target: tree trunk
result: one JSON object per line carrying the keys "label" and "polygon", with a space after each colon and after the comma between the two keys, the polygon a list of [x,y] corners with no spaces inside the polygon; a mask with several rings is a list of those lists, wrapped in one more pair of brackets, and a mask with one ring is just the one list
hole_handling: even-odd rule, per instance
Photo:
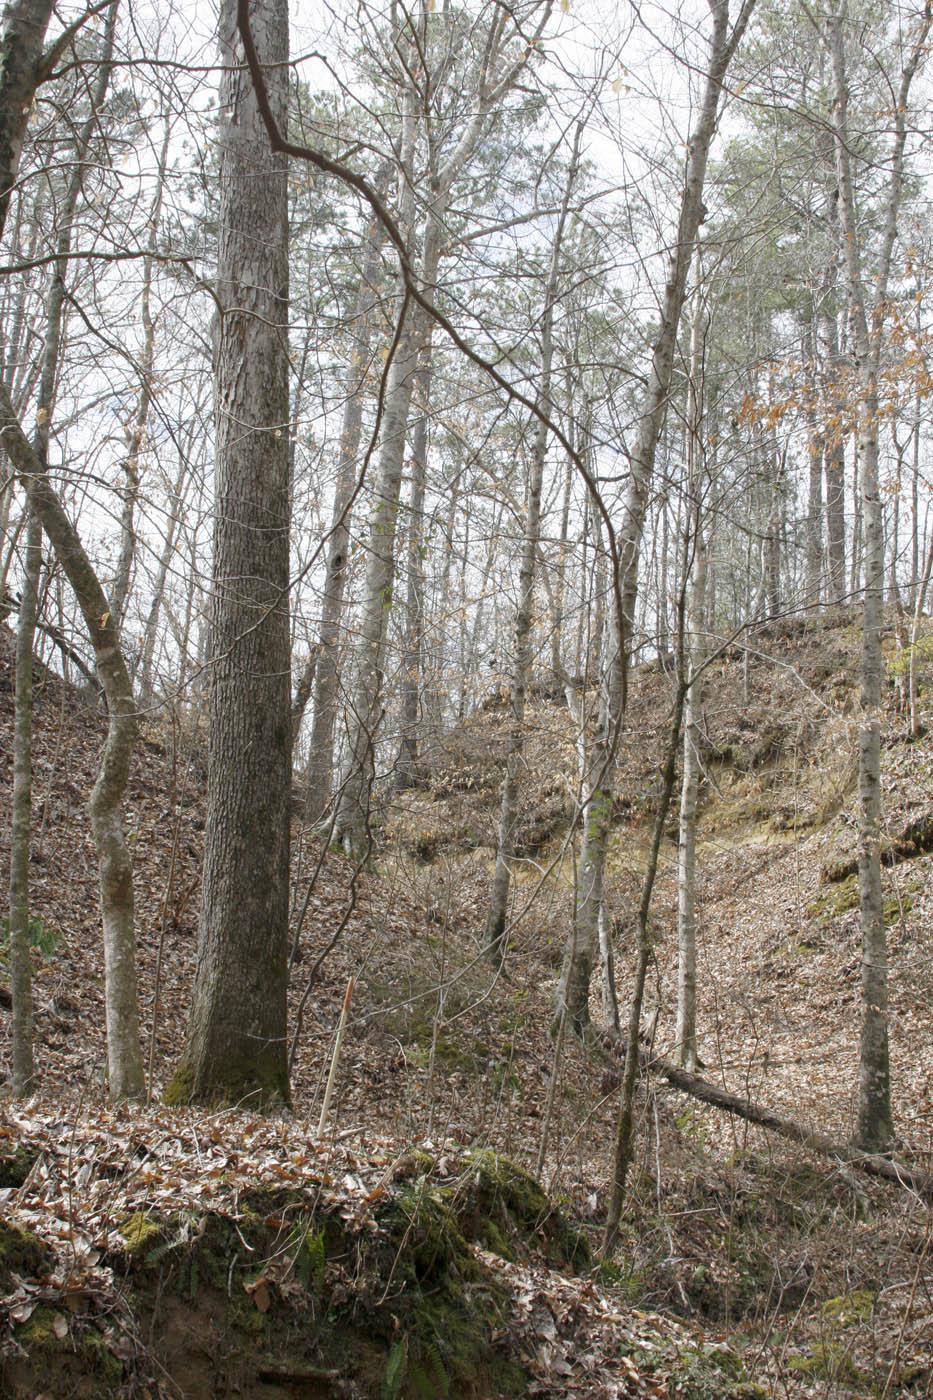
{"label": "tree trunk", "polygon": [[172,123],[167,122],[157,170],[156,187],[150,214],[147,253],[143,262],[141,297],[141,318],[143,329],[143,346],[138,362],[140,378],[136,410],[131,425],[127,431],[127,451],[123,464],[125,482],[121,515],[121,537],[117,568],[111,592],[111,603],[118,626],[123,627],[136,551],[135,517],[140,485],[140,460],[145,444],[152,399],[155,350],[155,328],[151,308],[152,278],[162,204]]}
{"label": "tree trunk", "polygon": [[701,670],[704,656],[704,618],[706,583],[706,549],[702,534],[698,531],[695,539],[693,568],[694,572],[689,613],[687,671],[683,745],[683,766],[678,843],[678,988],[675,1057],[682,1066],[693,1071],[697,1064],[696,1014],[696,848],[698,792],[700,772],[699,749],[701,736],[702,690]]}
{"label": "tree trunk", "polygon": [[9,904],[10,967],[12,1002],[11,1054],[13,1094],[19,1097],[28,1096],[34,1085],[32,964],[29,887],[32,781],[33,657],[38,586],[41,563],[41,525],[35,514],[30,513],[27,529],[23,592],[20,600],[16,650],[15,706]]}
{"label": "tree trunk", "polygon": [[[108,18],[102,63],[92,97],[92,111],[77,137],[78,162],[67,193],[49,299],[37,421],[36,447],[30,444],[23,433],[6,385],[0,383],[0,431],[9,457],[74,592],[86,624],[108,704],[108,730],[89,807],[99,866],[103,931],[109,1086],[113,1098],[141,1097],[145,1086],[138,1013],[132,867],[123,831],[122,808],[136,733],[136,718],[130,679],[120,650],[118,632],[108,600],[76,532],[46,476],[46,457],[61,335],[64,282],[73,213],[79,192],[81,161],[89,143],[108,82],[116,11],[114,6]],[[17,172],[8,160],[19,159],[29,102],[21,113],[11,109],[7,85],[21,55],[17,51],[4,72],[0,91],[0,161],[7,162],[1,173],[12,182]],[[0,225],[8,207],[0,196]],[[33,62],[33,83],[39,69]]]}
{"label": "tree trunk", "polygon": [[678,330],[685,298],[688,274],[704,213],[703,194],[709,151],[716,128],[723,83],[730,61],[750,19],[755,0],[745,0],[730,32],[728,0],[710,0],[713,26],[701,108],[696,125],[690,136],[678,222],[642,406],[619,533],[619,593],[622,615],[616,619],[620,643],[607,652],[610,674],[606,729],[594,747],[594,761],[589,767],[580,868],[580,884],[574,926],[568,943],[558,993],[556,1021],[566,1009],[568,1024],[579,1032],[589,1024],[588,1000],[612,808],[612,761],[626,706],[628,670],[634,636],[640,550],[656,454],[669,400]]}
{"label": "tree trunk", "polygon": [[883,228],[870,308],[862,271],[862,254],[855,200],[848,112],[849,93],[841,5],[827,17],[827,39],[833,71],[834,142],[839,200],[839,214],[847,278],[858,387],[859,442],[864,541],[864,589],[859,750],[859,788],[860,802],[858,870],[862,937],[862,1022],[860,1042],[859,1098],[856,1142],[865,1151],[888,1150],[894,1137],[889,1068],[887,958],[881,879],[882,798],[880,734],[883,672],[882,635],[884,580],[884,544],[878,456],[879,425],[878,375],[891,264],[903,181],[903,161],[910,85],[923,57],[932,16],[927,6],[913,49],[902,71],[896,105]]}
{"label": "tree trunk", "polygon": [[[214,534],[208,807],[198,965],[185,1050],[165,1095],[169,1102],[244,1103],[257,1107],[289,1101],[286,993],[291,763],[289,588],[288,204],[286,159],[271,152],[251,79],[240,63],[235,0],[224,0],[220,14],[221,88],[220,228],[217,287],[220,306],[215,363],[216,484]],[[254,40],[266,68],[268,97],[277,121],[284,127],[288,92],[288,0],[272,0],[253,12]]]}
{"label": "tree trunk", "polygon": [[845,442],[843,429],[844,407],[840,397],[839,381],[841,370],[837,316],[833,313],[822,317],[827,354],[826,382],[824,391],[829,397],[832,407],[831,422],[824,436],[824,460],[828,557],[828,592],[830,601],[837,605],[844,603],[847,593],[846,570],[845,477]]}
{"label": "tree trunk", "polygon": [[[531,671],[534,590],[537,555],[540,545],[541,499],[549,433],[542,417],[535,422],[530,471],[526,490],[524,534],[519,574],[519,596],[515,622],[510,693],[511,719],[505,753],[505,772],[501,796],[496,862],[485,928],[485,950],[493,962],[501,967],[506,953],[508,901],[511,881],[511,864],[515,854],[515,834],[519,813],[520,783],[524,760],[524,736],[526,693]],[[573,186],[577,173],[583,125],[577,124],[561,209],[555,232],[544,295],[540,360],[541,366],[537,400],[545,416],[551,411],[554,312],[558,297],[561,253]]]}
{"label": "tree trunk", "polygon": [[815,318],[811,317],[804,354],[809,359],[811,383],[814,387],[807,402],[807,449],[809,472],[805,543],[805,601],[807,607],[818,608],[822,603],[823,576],[823,473],[825,438],[818,424],[817,407],[815,401],[815,385],[817,377],[817,341]]}
{"label": "tree trunk", "polygon": [[144,632],[142,649],[139,658],[140,667],[138,693],[140,706],[146,706],[152,701],[154,690],[154,672],[155,650],[168,576],[175,553],[175,539],[184,502],[185,478],[187,470],[187,462],[182,457],[177,475],[171,487],[168,519]]}
{"label": "tree trunk", "polygon": [[[366,236],[365,251],[353,321],[351,357],[346,376],[344,412],[326,564],[314,689],[313,714],[307,769],[307,816],[311,822],[320,822],[330,804],[333,784],[334,740],[340,673],[341,640],[352,506],[356,489],[363,421],[364,391],[372,347],[375,310],[379,287],[384,230],[380,221],[372,219]],[[388,180],[387,171],[376,181],[380,192]]]}
{"label": "tree trunk", "polygon": [[421,716],[423,656],[423,638],[425,622],[425,586],[423,552],[425,494],[427,481],[428,413],[432,380],[432,342],[428,325],[426,343],[423,348],[415,385],[420,409],[412,435],[411,458],[412,474],[407,545],[407,591],[405,613],[405,639],[402,663],[401,739],[395,777],[396,789],[402,791],[414,784],[418,755],[418,734]]}
{"label": "tree trunk", "polygon": [[5,7],[3,31],[0,40],[0,234],[4,229],[12,193],[16,183],[27,125],[35,91],[42,77],[41,64],[46,31],[55,7],[51,0],[13,0]]}

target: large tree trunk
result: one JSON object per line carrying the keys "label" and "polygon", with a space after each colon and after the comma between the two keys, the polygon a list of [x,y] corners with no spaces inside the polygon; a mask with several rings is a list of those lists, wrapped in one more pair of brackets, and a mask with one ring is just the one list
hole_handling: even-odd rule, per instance
{"label": "large tree trunk", "polygon": [[[186,1047],[165,1096],[171,1102],[274,1104],[289,1101],[286,1004],[291,760],[289,584],[288,208],[286,159],[271,153],[251,79],[240,62],[235,0],[224,0],[220,13],[221,82],[221,199],[217,289],[220,306],[215,365],[216,487],[214,535],[208,806],[199,955]],[[288,86],[288,0],[271,0],[253,13],[253,32],[275,118],[284,129]]]}

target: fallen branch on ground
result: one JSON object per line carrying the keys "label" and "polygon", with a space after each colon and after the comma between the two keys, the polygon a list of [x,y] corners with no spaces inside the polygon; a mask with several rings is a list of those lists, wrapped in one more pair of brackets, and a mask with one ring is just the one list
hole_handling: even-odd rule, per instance
{"label": "fallen branch on ground", "polygon": [[[659,1075],[675,1088],[695,1099],[777,1133],[819,1155],[829,1157],[871,1176],[885,1180],[912,1191],[929,1202],[933,1202],[933,1174],[881,1155],[865,1153],[850,1145],[836,1142],[825,1134],[810,1129],[752,1100],[740,1097],[713,1083],[681,1068],[665,1058],[651,1055],[643,1048],[640,1057],[643,1070]],[[598,1043],[616,1058],[624,1060],[625,1048],[619,1035],[607,1028],[601,1028],[597,1033]]]}

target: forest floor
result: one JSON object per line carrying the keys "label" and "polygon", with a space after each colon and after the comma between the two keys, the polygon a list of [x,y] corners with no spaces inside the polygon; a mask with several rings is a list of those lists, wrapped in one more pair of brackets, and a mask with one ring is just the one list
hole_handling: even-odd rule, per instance
{"label": "forest floor", "polygon": [[[618,1068],[610,1059],[549,1035],[553,993],[572,906],[576,735],[566,707],[540,698],[529,715],[524,805],[506,969],[496,976],[479,952],[494,846],[506,711],[497,695],[424,756],[422,783],[377,811],[373,865],[360,871],[310,835],[296,790],[292,938],[293,1113],[266,1120],[248,1109],[208,1115],[161,1108],[159,1095],[181,1046],[195,961],[205,784],[203,719],[190,711],[144,719],[127,812],[135,859],[141,1007],[152,1103],[114,1109],[107,1104],[96,862],[85,811],[104,725],[100,712],[50,672],[37,678],[33,891],[39,1093],[0,1112],[0,1395],[471,1396],[883,1396],[933,1396],[933,1249],[930,1208],[908,1191],[879,1183],[649,1080],[640,1089],[638,1162],[614,1259],[596,1263],[618,1099]],[[854,874],[858,627],[848,618],[766,628],[706,672],[699,856],[700,1048],[704,1076],[843,1142],[853,1131],[859,1022],[858,896]],[[933,740],[908,741],[890,688],[884,735],[892,1069],[900,1160],[933,1170]],[[633,961],[632,926],[669,725],[671,681],[656,665],[637,669],[622,750],[608,892],[623,1017]],[[653,910],[655,949],[648,1018],[660,1054],[674,1039],[676,814],[670,818]],[[0,784],[10,810],[13,655],[8,634],[0,640]],[[318,1137],[320,1103],[348,978],[355,986],[330,1120]],[[0,1036],[10,1018],[0,984]],[[604,1016],[597,978],[593,1018]]]}

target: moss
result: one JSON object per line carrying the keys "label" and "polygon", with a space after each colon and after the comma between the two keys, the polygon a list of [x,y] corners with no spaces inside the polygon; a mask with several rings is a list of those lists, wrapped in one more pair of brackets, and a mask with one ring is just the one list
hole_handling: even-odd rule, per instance
{"label": "moss", "polygon": [[[841,880],[831,883],[812,899],[807,907],[807,914],[825,928],[837,917],[859,908],[860,902],[859,882],[857,873],[851,873]],[[899,898],[895,894],[884,900],[883,915],[886,928],[898,923],[902,915],[906,916],[912,908],[912,899],[906,894]]]}
{"label": "moss", "polygon": [[193,1074],[190,1066],[186,1059],[182,1059],[177,1066],[165,1089],[163,1097],[165,1104],[169,1106],[181,1106],[190,1103],[193,1090]]}
{"label": "moss", "polygon": [[458,1218],[469,1237],[508,1259],[515,1258],[515,1248],[502,1242],[514,1240],[519,1248],[539,1250],[553,1264],[581,1270],[591,1265],[591,1252],[586,1238],[549,1199],[538,1182],[509,1158],[484,1148],[469,1154],[467,1174],[454,1202]]}
{"label": "moss", "polygon": [[167,1106],[183,1106],[196,1103],[213,1108],[241,1107],[245,1104],[266,1109],[291,1105],[287,1070],[276,1068],[277,1060],[260,1067],[254,1059],[242,1058],[237,1074],[231,1071],[231,1058],[227,1056],[222,1083],[196,1085],[194,1069],[186,1055],[178,1064],[165,1089],[163,1099]]}
{"label": "moss", "polygon": [[123,1381],[123,1364],[110,1348],[104,1337],[92,1327],[84,1327],[72,1318],[68,1332],[61,1339],[54,1329],[59,1314],[52,1308],[38,1307],[26,1323],[16,1329],[15,1338],[25,1354],[25,1375],[15,1375],[15,1379],[4,1374],[3,1379],[15,1386],[11,1394],[32,1394],[35,1386],[42,1390],[41,1382],[54,1375],[56,1395],[81,1395],[89,1400],[93,1397],[114,1397],[121,1390]]}
{"label": "moss", "polygon": [[127,1217],[119,1226],[119,1231],[124,1243],[126,1255],[130,1257],[140,1257],[163,1237],[163,1228],[158,1221],[146,1212],[135,1212]]}
{"label": "moss", "polygon": [[844,914],[859,907],[859,888],[857,875],[850,874],[835,882],[831,876],[829,885],[818,893],[807,907],[808,915],[823,925]]}
{"label": "moss", "polygon": [[788,1369],[799,1374],[839,1384],[859,1384],[864,1377],[845,1348],[835,1343],[817,1343],[806,1356],[791,1356],[786,1363]]}
{"label": "moss", "polygon": [[49,1249],[31,1232],[19,1229],[0,1219],[0,1289],[6,1293],[12,1286],[11,1276],[14,1272],[22,1277],[43,1277],[52,1272],[54,1265],[54,1257]]}
{"label": "moss", "polygon": [[823,1305],[821,1311],[825,1319],[841,1327],[846,1327],[869,1320],[874,1307],[875,1294],[869,1289],[858,1289],[849,1293],[827,1300]]}
{"label": "moss", "polygon": [[38,1156],[37,1150],[32,1145],[22,1144],[11,1154],[0,1156],[0,1188],[18,1188],[24,1184]]}
{"label": "moss", "polygon": [[[505,1295],[480,1266],[461,1231],[447,1192],[423,1177],[408,1184],[378,1211],[377,1219],[383,1233],[381,1240],[361,1242],[362,1277],[372,1275],[380,1281],[382,1310],[370,1313],[369,1326],[386,1332],[390,1361],[400,1340],[405,1342],[405,1373],[396,1394],[409,1397],[480,1394],[512,1395],[525,1388],[522,1373],[495,1350],[488,1339],[505,1325],[507,1310]],[[396,1335],[400,1323],[403,1338]]]}

